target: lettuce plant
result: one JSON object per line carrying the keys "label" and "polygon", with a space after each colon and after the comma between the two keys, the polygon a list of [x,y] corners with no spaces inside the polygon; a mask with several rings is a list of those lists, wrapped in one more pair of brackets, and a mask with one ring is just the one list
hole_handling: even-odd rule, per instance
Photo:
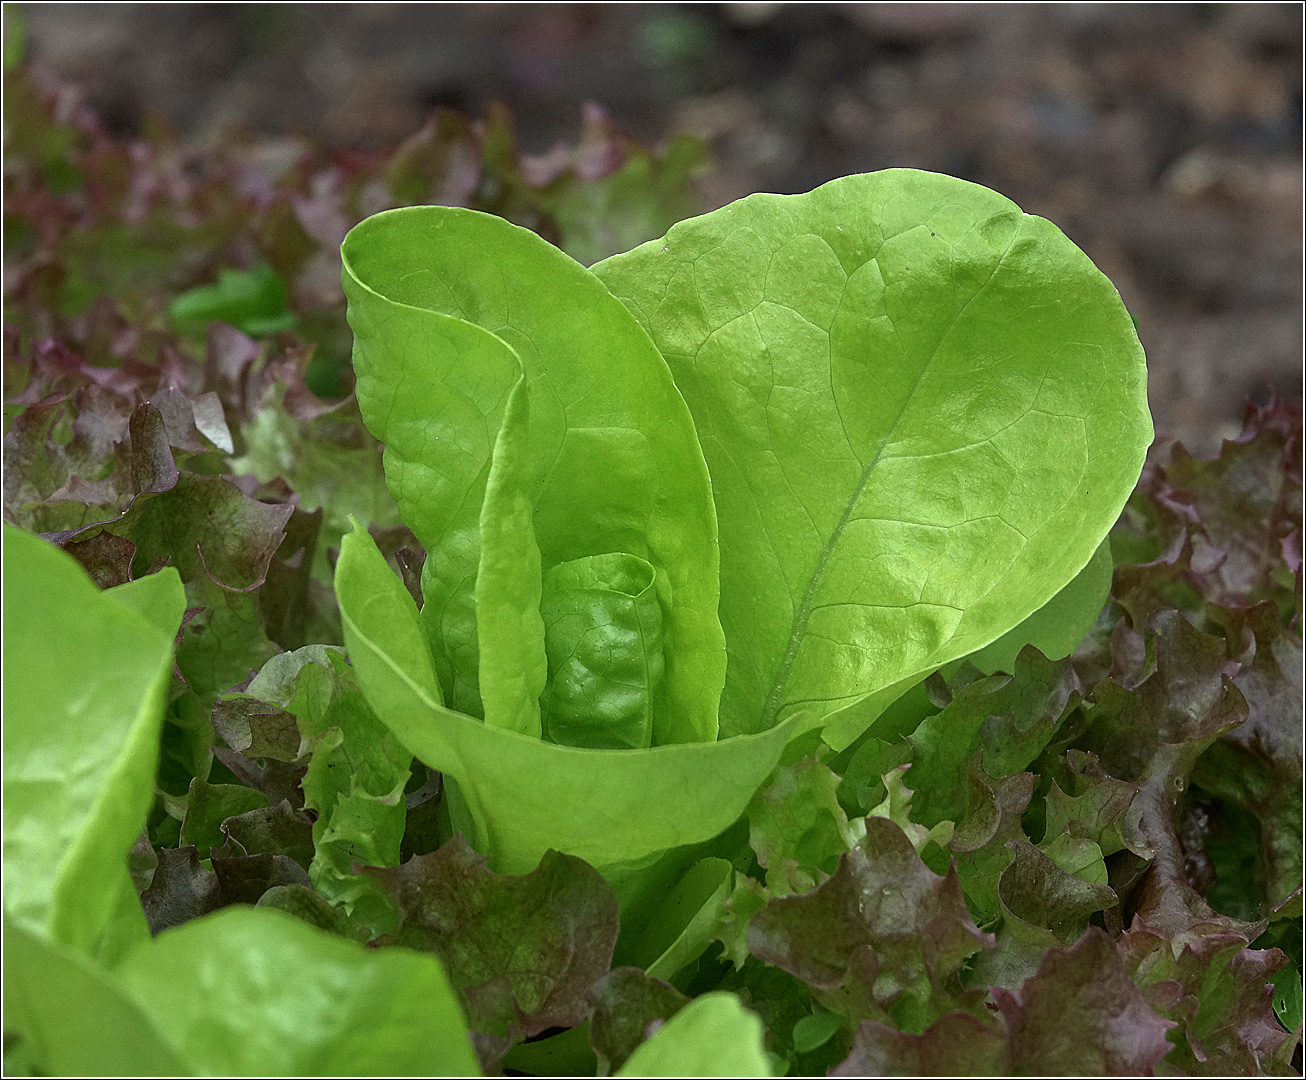
{"label": "lettuce plant", "polygon": [[1111,565],[1102,544],[1138,477],[1151,435],[1142,348],[1115,288],[1060,231],[993,192],[946,176],[894,170],[839,179],[803,196],[757,195],[673,227],[666,236],[586,269],[532,233],[475,211],[420,206],[382,212],[353,228],[342,247],[359,403],[366,424],[385,445],[386,480],[405,522],[427,549],[420,610],[361,527],[345,537],[335,579],[347,644],[372,708],[417,758],[449,777],[450,816],[500,871],[528,872],[550,847],[587,859],[613,882],[624,903],[662,877],[646,869],[673,849],[708,841],[735,821],[793,740],[815,730],[836,751],[892,718],[891,703],[928,674],[987,648],[1011,658],[1026,641],[1061,657],[1085,635],[1101,605]]}

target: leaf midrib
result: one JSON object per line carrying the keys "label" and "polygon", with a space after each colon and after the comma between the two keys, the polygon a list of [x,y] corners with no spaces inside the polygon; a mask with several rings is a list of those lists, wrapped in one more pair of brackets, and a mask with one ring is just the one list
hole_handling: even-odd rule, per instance
{"label": "leaf midrib", "polygon": [[760,731],[768,730],[776,724],[780,710],[785,705],[784,694],[799,650],[829,561],[874,470],[878,464],[889,441],[906,412],[924,375],[936,357],[943,344],[971,305],[987,289],[1013,247],[1021,231],[1019,225],[986,279],[960,309],[940,336],[926,361],[921,366],[896,416],[880,439],[874,455],[864,468],[839,520],[825,544],[792,620],[790,637],[763,709]]}

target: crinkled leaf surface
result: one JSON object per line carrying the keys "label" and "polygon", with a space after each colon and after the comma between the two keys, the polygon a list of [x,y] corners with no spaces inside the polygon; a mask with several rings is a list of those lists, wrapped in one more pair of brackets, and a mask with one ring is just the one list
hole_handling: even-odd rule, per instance
{"label": "crinkled leaf surface", "polygon": [[842,858],[833,877],[809,893],[772,899],[749,923],[748,946],[753,955],[794,974],[816,990],[827,1007],[855,1019],[892,1017],[898,1027],[918,1031],[952,1007],[975,1004],[955,980],[957,965],[992,942],[977,929],[969,914],[954,871],[939,877],[924,864],[904,832],[886,817],[867,818],[865,838]]}
{"label": "crinkled leaf surface", "polygon": [[222,825],[222,830],[235,855],[282,855],[290,858],[306,869],[313,862],[315,851],[312,823],[307,815],[293,808],[287,799],[276,805],[257,808],[226,819]]}
{"label": "crinkled leaf surface", "polygon": [[489,461],[508,391],[524,373],[530,398],[529,437],[534,528],[544,567],[616,550],[650,561],[664,618],[665,674],[656,690],[655,743],[713,740],[717,733],[717,704],[726,661],[717,613],[718,579],[715,509],[693,422],[662,358],[627,310],[584,268],[533,234],[487,215],[443,207],[414,207],[376,215],[352,230],[342,247],[361,408],[370,428],[387,446],[387,480],[407,522],[427,548],[426,621],[451,706],[478,715],[477,669],[470,645],[475,615],[467,603],[477,571],[477,526]]}
{"label": "crinkled leaf surface", "polygon": [[845,746],[909,679],[991,643],[1041,607],[1088,563],[1128,497],[1151,439],[1142,350],[1114,286],[1054,227],[988,190],[943,175],[894,170],[836,180],[802,196],[757,195],[673,227],[666,237],[596,265],[593,272],[630,308],[667,360],[692,413],[711,472],[721,534],[722,617],[730,659],[721,711],[722,735],[764,729],[797,708],[831,713],[884,694],[827,729],[833,745]]}
{"label": "crinkled leaf surface", "polygon": [[292,915],[313,926],[349,939],[365,942],[373,936],[371,930],[351,920],[345,913],[312,888],[296,884],[272,886],[258,898],[255,906],[274,908]]}
{"label": "crinkled leaf surface", "polygon": [[[355,863],[377,866],[397,866],[405,824],[404,788],[410,774],[411,755],[373,713],[340,649],[311,645],[270,659],[243,694],[220,701],[214,715],[241,705],[245,716],[263,721],[252,725],[268,756],[274,751],[308,763],[302,783],[305,809],[313,816],[311,829],[288,807],[275,809],[286,826],[281,845],[260,844],[259,850],[291,856],[310,870],[315,887],[331,901],[346,904],[349,914],[381,930],[394,927],[394,910],[373,881],[352,872]],[[232,837],[253,854],[234,821]],[[254,748],[243,748],[245,755],[255,756]],[[235,719],[228,718],[228,726],[236,730]]]}
{"label": "crinkled leaf surface", "polygon": [[1002,1075],[1006,1073],[1006,1048],[1002,1032],[968,1012],[954,1011],[945,1014],[923,1031],[915,1034],[898,1031],[876,1021],[865,1021],[858,1027],[851,1056],[828,1073],[832,1076],[862,1077],[869,1076],[977,1076]]}
{"label": "crinkled leaf surface", "polygon": [[522,876],[495,875],[459,835],[436,852],[414,858],[395,869],[368,868],[367,873],[392,893],[402,915],[400,927],[381,941],[436,953],[449,971],[453,984],[468,997],[470,1022],[478,1031],[502,1037],[514,1023],[529,1037],[553,1026],[573,1026],[585,1018],[585,996],[590,986],[609,969],[618,931],[617,901],[608,884],[590,867],[570,856],[549,852],[533,872]]}
{"label": "crinkled leaf surface", "polygon": [[1049,661],[1029,646],[1016,660],[1014,676],[996,675],[962,687],[940,714],[927,718],[908,738],[913,747],[913,762],[908,781],[915,792],[913,818],[930,827],[946,817],[960,822],[969,811],[967,776],[971,755],[982,748],[985,771],[996,779],[1019,772],[1038,756],[1052,735],[1079,682],[1070,664]]}
{"label": "crinkled leaf surface", "polygon": [[202,865],[197,849],[191,845],[174,848],[160,848],[158,854],[158,863],[149,886],[142,893],[140,899],[151,932],[156,934],[216,910],[223,905],[222,889],[216,873]]}
{"label": "crinkled leaf surface", "polygon": [[1281,1075],[1296,1039],[1275,1020],[1269,981],[1286,959],[1278,949],[1249,949],[1246,935],[1227,931],[1210,933],[1183,944],[1180,948],[1138,919],[1116,946],[1126,970],[1161,1015],[1177,1023],[1183,1035],[1166,1061],[1189,1075]]}
{"label": "crinkled leaf surface", "polygon": [[182,846],[195,845],[201,858],[207,858],[211,847],[220,847],[225,840],[221,825],[227,819],[268,805],[268,799],[257,791],[243,785],[214,784],[195,778],[191,782],[180,834]]}
{"label": "crinkled leaf surface", "polygon": [[1150,1075],[1170,1049],[1165,1032],[1174,1025],[1156,1014],[1129,977],[1106,935],[1095,929],[1069,950],[1048,950],[1039,969],[1017,992],[994,987],[993,994],[1000,1008],[1001,1024],[960,1011],[947,1013],[919,1034],[902,1033],[873,1020],[860,1025],[850,1057],[830,1073],[835,1076],[1096,1075]]}
{"label": "crinkled leaf surface", "polygon": [[1241,667],[1232,680],[1248,703],[1248,720],[1222,737],[1197,761],[1192,779],[1203,788],[1255,814],[1261,825],[1261,855],[1258,868],[1264,899],[1271,905],[1280,903],[1302,880],[1302,822],[1303,738],[1302,641],[1284,628],[1274,603],[1266,601],[1250,609],[1211,609],[1225,621],[1229,638],[1246,648],[1240,653]]}
{"label": "crinkled leaf surface", "polygon": [[1281,575],[1291,553],[1298,567],[1286,566],[1291,575],[1300,569],[1302,497],[1301,448],[1301,413],[1298,404],[1273,400],[1264,405],[1248,402],[1240,435],[1224,442],[1215,460],[1196,459],[1179,442],[1171,445],[1168,460],[1146,468],[1131,506],[1155,522],[1157,551],[1164,551],[1185,532],[1194,541],[1194,560],[1184,576],[1207,599],[1226,604],[1254,604],[1269,597],[1284,600],[1287,609],[1300,606],[1300,592],[1294,606],[1290,576],[1286,590]]}
{"label": "crinkled leaf surface", "polygon": [[954,856],[957,873],[967,900],[979,919],[989,920],[1000,911],[999,888],[1001,876],[1014,858],[1008,844],[1024,840],[1021,816],[1028,806],[1034,791],[1035,779],[1030,773],[1018,773],[997,781],[985,773],[978,754],[971,761],[968,783],[970,794],[970,814],[958,824],[947,847]]}
{"label": "crinkled leaf surface", "polygon": [[545,621],[545,640],[549,671],[548,692],[543,704],[547,736],[554,742],[599,748],[647,748],[652,742],[655,693],[665,671],[662,611],[656,596],[654,567],[645,560],[625,553],[611,553],[558,564],[546,576],[540,609]]}
{"label": "crinkled leaf surface", "polygon": [[811,721],[803,714],[759,735],[719,742],[656,746],[647,751],[586,749],[552,744],[500,729],[444,708],[413,600],[364,530],[357,530],[344,538],[336,582],[349,652],[370,704],[395,734],[423,763],[454,777],[479,834],[474,843],[500,872],[530,872],[550,847],[575,855],[611,874],[615,864],[644,863],[669,848],[711,839],[734,822],[775,765],[791,737]]}
{"label": "crinkled leaf surface", "polygon": [[1048,855],[1022,839],[1015,839],[1005,845],[1014,857],[998,882],[998,892],[1007,920],[1020,920],[1032,926],[1051,931],[1062,942],[1076,941],[1087,928],[1090,914],[1117,904],[1117,895],[1103,882],[1085,880],[1066,871]]}
{"label": "crinkled leaf surface", "polygon": [[293,886],[308,887],[311,883],[308,873],[301,865],[286,855],[265,853],[252,855],[225,857],[213,856],[212,862],[225,904],[242,904],[255,905],[269,889]]}
{"label": "crinkled leaf surface", "polygon": [[806,892],[833,874],[840,857],[865,834],[861,821],[850,823],[835,794],[841,779],[826,766],[810,758],[795,765],[778,767],[771,783],[761,789],[749,805],[750,844],[766,874],[766,886],[775,895]]}
{"label": "crinkled leaf surface", "polygon": [[993,991],[1006,1024],[1011,1069],[1019,1075],[1149,1075],[1171,1048],[1165,1037],[1172,1024],[1158,1016],[1134,985],[1105,933],[1095,928],[1069,950],[1048,950],[1037,973],[1018,991]]}

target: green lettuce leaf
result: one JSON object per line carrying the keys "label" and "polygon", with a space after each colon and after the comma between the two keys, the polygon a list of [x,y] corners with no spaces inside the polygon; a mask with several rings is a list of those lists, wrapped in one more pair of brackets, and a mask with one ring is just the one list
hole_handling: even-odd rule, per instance
{"label": "green lettuce leaf", "polygon": [[481,551],[474,593],[481,698],[486,723],[538,738],[541,734],[540,696],[546,686],[547,666],[544,622],[541,615],[541,560],[534,533],[529,493],[531,464],[528,440],[528,399],[525,381],[519,378],[511,390],[496,440],[480,514]]}
{"label": "green lettuce leaf", "polygon": [[616,1074],[620,1076],[678,1076],[765,1077],[773,1075],[762,1041],[764,1029],[759,1018],[743,1006],[734,994],[715,992],[702,995],[675,1013],[653,1036],[636,1048]]}
{"label": "green lettuce leaf", "polygon": [[113,974],[191,1070],[212,1075],[477,1075],[479,1071],[465,1032],[458,1003],[438,961],[402,948],[377,952],[318,930],[282,912],[238,906],[167,932],[128,956]]}
{"label": "green lettuce leaf", "polygon": [[630,951],[630,958],[651,976],[662,979],[672,978],[700,956],[715,939],[726,916],[725,905],[733,890],[736,874],[731,862],[717,857],[708,857],[694,864],[665,896],[644,924]]}
{"label": "green lettuce leaf", "polygon": [[[131,605],[99,590],[73,559],[44,540],[4,526],[4,615],[9,629],[4,642],[4,793],[7,816],[4,845],[6,919],[89,955],[95,955],[119,914],[120,897],[133,894],[125,860],[144,824],[149,807],[172,662],[172,641],[186,604],[176,570],[168,569],[130,591]],[[144,934],[144,918],[136,909],[136,935]]]}
{"label": "green lettuce leaf", "polygon": [[943,711],[926,719],[908,738],[914,752],[909,781],[915,793],[913,818],[929,827],[946,818],[959,822],[969,813],[967,775],[972,754],[982,750],[984,770],[994,779],[1020,772],[1036,758],[1049,741],[1081,685],[1069,663],[1049,661],[1028,645],[1015,662],[1013,676],[994,675],[959,688]]}
{"label": "green lettuce leaf", "polygon": [[825,765],[808,757],[795,765],[778,767],[770,783],[761,789],[750,803],[747,811],[750,829],[749,841],[761,867],[766,870],[765,887],[775,895],[806,892],[827,879],[835,870],[840,857],[857,843],[865,831],[862,821],[849,821],[835,794],[841,779]]}
{"label": "green lettuce leaf", "polygon": [[311,816],[312,825],[286,802],[231,819],[222,829],[247,854],[287,855],[308,869],[314,886],[330,901],[344,905],[347,915],[379,931],[395,925],[394,907],[372,880],[354,873],[354,863],[376,866],[398,866],[405,825],[404,789],[410,775],[411,756],[373,713],[340,649],[311,645],[272,658],[241,694],[224,697],[215,710],[215,723],[231,745],[245,755],[273,757],[307,767],[301,782],[304,808]]}
{"label": "green lettuce leaf", "polygon": [[221,826],[227,820],[251,810],[268,807],[268,799],[259,792],[240,784],[214,784],[195,778],[191,782],[180,832],[180,845],[196,847],[200,858],[208,858],[210,847],[221,847],[225,839]]}
{"label": "green lettuce leaf", "polygon": [[825,736],[837,749],[847,745],[893,697],[931,670],[992,643],[1050,600],[1089,562],[1129,495],[1151,438],[1142,350],[1114,286],[1054,227],[988,190],[943,175],[894,170],[836,180],[804,196],[757,195],[674,227],[664,238],[598,264],[593,271],[629,307],[666,359],[692,412],[711,472],[721,534],[722,618],[730,658],[720,716],[722,736],[765,729],[796,709],[835,714]]}
{"label": "green lettuce leaf", "polygon": [[624,553],[609,553],[554,565],[546,576],[540,610],[544,618],[549,677],[544,703],[546,735],[554,742],[598,748],[647,748],[652,744],[654,699],[665,670],[662,611],[655,594],[655,569],[644,559]]}
{"label": "green lettuce leaf", "polygon": [[202,333],[212,321],[221,321],[233,325],[251,335],[266,335],[289,329],[297,322],[294,313],[288,309],[289,296],[286,283],[270,266],[259,266],[249,270],[222,269],[216,283],[193,288],[177,296],[169,307],[169,315],[180,328]]}
{"label": "green lettuce leaf", "polygon": [[180,1076],[193,1073],[180,1054],[166,1041],[149,1014],[111,975],[80,952],[37,934],[6,916],[4,928],[4,1001],[7,1028],[21,1032],[28,1043],[35,1065],[47,1075]]}
{"label": "green lettuce leaf", "polygon": [[1014,628],[992,643],[966,657],[965,661],[987,674],[998,671],[1013,672],[1018,655],[1026,645],[1032,644],[1046,659],[1057,660],[1070,656],[1089,633],[1108,600],[1114,566],[1109,539],[1104,539],[1086,566],[1054,597]]}

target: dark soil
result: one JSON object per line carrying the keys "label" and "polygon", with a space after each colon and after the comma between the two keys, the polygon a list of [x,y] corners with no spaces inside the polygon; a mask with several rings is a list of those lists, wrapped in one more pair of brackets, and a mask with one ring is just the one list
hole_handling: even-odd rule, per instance
{"label": "dark soil", "polygon": [[154,112],[200,143],[233,126],[271,137],[302,133],[333,146],[385,147],[414,132],[434,105],[454,105],[477,115],[494,98],[513,107],[525,149],[538,151],[577,134],[581,102],[596,100],[628,131],[656,142],[683,128],[706,136],[719,166],[703,183],[707,205],[719,205],[755,190],[797,192],[850,172],[901,165],[942,171],[991,186],[1059,224],[1116,283],[1139,324],[1151,367],[1151,398],[1157,425],[1207,454],[1234,432],[1245,395],[1301,393],[1302,8],[1295,4],[1086,5],[733,3],[708,5],[26,4],[30,56],[85,87],[88,99],[115,132],[131,136]]}

